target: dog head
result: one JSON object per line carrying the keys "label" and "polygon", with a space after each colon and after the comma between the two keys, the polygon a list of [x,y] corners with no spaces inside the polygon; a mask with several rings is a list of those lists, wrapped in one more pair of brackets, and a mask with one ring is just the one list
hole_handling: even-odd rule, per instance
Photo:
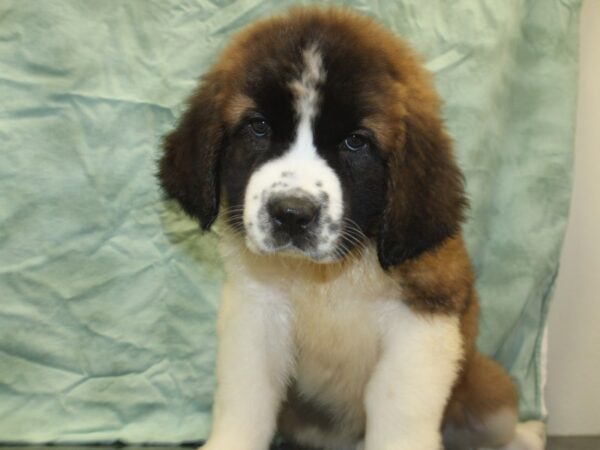
{"label": "dog head", "polygon": [[376,242],[380,264],[386,268],[430,250],[459,231],[465,204],[462,179],[452,154],[451,145],[440,118],[439,101],[420,62],[403,43],[369,19],[343,10],[300,10],[250,26],[232,41],[192,96],[177,128],[165,137],[159,175],[163,189],[207,230],[220,213],[232,229],[244,235],[248,249],[261,254],[278,252],[297,255],[325,263],[343,258],[354,248],[370,240]]}

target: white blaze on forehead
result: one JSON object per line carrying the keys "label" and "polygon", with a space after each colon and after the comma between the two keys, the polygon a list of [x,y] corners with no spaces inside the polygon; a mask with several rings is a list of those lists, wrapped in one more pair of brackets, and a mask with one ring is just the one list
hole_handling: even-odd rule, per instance
{"label": "white blaze on forehead", "polygon": [[318,89],[320,84],[324,83],[326,74],[323,65],[322,58],[316,46],[314,45],[303,52],[304,65],[300,80],[295,80],[290,83],[290,87],[294,95],[296,111],[300,117],[301,121],[304,119],[312,121],[317,110],[319,95]]}
{"label": "white blaze on forehead", "polygon": [[325,81],[325,72],[323,67],[322,58],[316,46],[313,45],[303,52],[304,66],[300,79],[292,81],[290,85],[294,98],[296,112],[299,118],[296,139],[290,149],[290,153],[294,153],[297,157],[306,156],[317,156],[316,149],[314,145],[312,127],[318,109],[319,97],[319,85]]}
{"label": "white blaze on forehead", "polygon": [[245,197],[244,220],[250,247],[269,251],[268,245],[271,229],[265,211],[266,202],[274,195],[306,195],[321,202],[321,222],[318,230],[319,240],[316,253],[325,254],[334,252],[339,235],[333,235],[325,221],[332,224],[340,225],[343,212],[342,190],[340,181],[336,173],[318,153],[314,143],[313,127],[320,103],[319,90],[325,80],[326,76],[321,55],[316,45],[312,45],[303,52],[302,70],[299,79],[291,81],[289,85],[294,101],[293,106],[297,115],[298,123],[294,140],[287,151],[281,156],[267,162],[253,173],[249,181]]}

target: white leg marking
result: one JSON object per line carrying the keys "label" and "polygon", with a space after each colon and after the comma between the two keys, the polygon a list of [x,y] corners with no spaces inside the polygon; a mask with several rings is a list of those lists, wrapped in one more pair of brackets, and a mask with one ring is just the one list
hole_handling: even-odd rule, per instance
{"label": "white leg marking", "polygon": [[515,431],[518,419],[516,411],[509,408],[498,411],[482,419],[469,416],[468,423],[460,427],[450,424],[445,426],[443,432],[447,450],[461,450],[478,448],[483,445],[497,448],[512,440],[515,435]]}
{"label": "white leg marking", "polygon": [[383,325],[382,354],[366,389],[365,403],[367,418],[365,450],[441,450],[442,442],[439,430],[444,409],[457,373],[462,354],[462,339],[459,328],[458,318],[444,315],[430,316],[416,314],[403,304],[390,301],[382,312],[381,320]]}
{"label": "white leg marking", "polygon": [[289,304],[281,294],[261,284],[238,277],[234,282],[229,282],[224,286],[218,322],[219,342],[217,362],[217,389],[213,414],[213,425],[210,439],[203,449],[210,450],[267,450],[275,432],[278,409],[283,396],[292,361]]}
{"label": "white leg marking", "polygon": [[[544,450],[546,438],[545,425],[542,421],[529,421],[527,422],[522,422],[517,425],[514,438],[512,442],[506,446],[499,448],[494,449],[496,450]],[[479,449],[482,450],[489,450],[487,449]]]}

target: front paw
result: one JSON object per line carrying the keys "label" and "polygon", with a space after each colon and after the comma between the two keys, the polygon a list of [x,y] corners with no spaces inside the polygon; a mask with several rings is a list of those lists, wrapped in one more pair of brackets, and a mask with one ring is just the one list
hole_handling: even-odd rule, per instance
{"label": "front paw", "polygon": [[198,448],[198,450],[250,450],[246,446],[237,444],[231,441],[227,442],[221,442],[213,440],[208,440],[205,444]]}
{"label": "front paw", "polygon": [[[237,441],[230,438],[224,439],[210,439],[203,445],[196,450],[255,450],[260,447],[258,447],[251,445],[246,441]],[[263,449],[265,450],[269,450],[268,446]]]}

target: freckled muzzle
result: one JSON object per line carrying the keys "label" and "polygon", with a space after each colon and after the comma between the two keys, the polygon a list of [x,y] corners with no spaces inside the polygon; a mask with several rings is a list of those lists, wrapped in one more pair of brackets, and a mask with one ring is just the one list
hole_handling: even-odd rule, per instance
{"label": "freckled muzzle", "polygon": [[299,254],[317,261],[329,261],[337,259],[337,250],[343,214],[341,187],[339,181],[331,169],[326,166],[323,161],[315,160],[295,164],[295,171],[290,161],[275,160],[266,164],[253,174],[247,187],[244,209],[244,223],[247,244],[250,249],[259,253],[285,252]]}

